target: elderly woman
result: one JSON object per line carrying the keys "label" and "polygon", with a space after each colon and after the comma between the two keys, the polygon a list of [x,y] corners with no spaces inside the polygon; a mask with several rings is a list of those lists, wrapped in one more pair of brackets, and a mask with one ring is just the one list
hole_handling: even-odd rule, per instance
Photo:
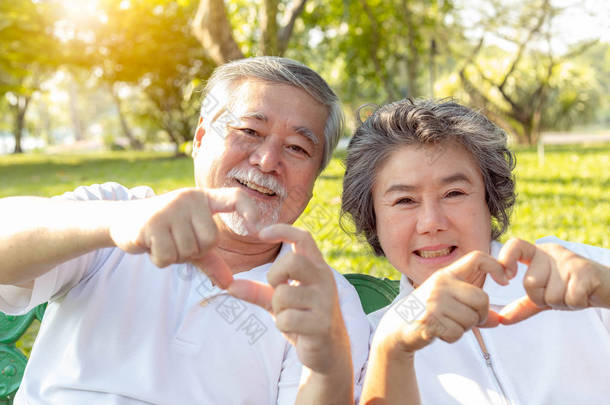
{"label": "elderly woman", "polygon": [[[610,251],[547,237],[553,244],[534,245],[514,238],[503,245],[496,241],[509,225],[509,212],[515,200],[513,176],[514,156],[507,148],[505,133],[482,115],[453,102],[412,101],[404,100],[380,108],[359,127],[349,145],[344,182],[342,209],[354,222],[356,232],[364,236],[376,254],[384,256],[402,275],[399,295],[391,305],[371,315],[371,321],[376,327],[361,404],[417,403],[420,395],[424,404],[598,404],[610,401],[610,268]],[[547,309],[582,310],[573,312],[547,311]]]}

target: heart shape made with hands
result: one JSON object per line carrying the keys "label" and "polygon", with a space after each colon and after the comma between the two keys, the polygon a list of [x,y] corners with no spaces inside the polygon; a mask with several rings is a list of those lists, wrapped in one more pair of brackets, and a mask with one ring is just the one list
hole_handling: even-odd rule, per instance
{"label": "heart shape made with hands", "polygon": [[349,339],[339,304],[338,294],[333,272],[324,260],[315,242],[309,232],[286,224],[276,224],[263,229],[259,234],[260,239],[267,242],[285,242],[291,245],[292,251],[276,259],[267,273],[268,284],[250,280],[236,279],[228,287],[229,294],[264,308],[271,314],[277,328],[282,334],[295,348],[298,356],[304,366],[313,371],[325,373],[336,367],[342,368],[341,364],[351,364],[351,358],[349,354]]}
{"label": "heart shape made with hands", "polygon": [[[228,292],[235,297],[257,305],[273,313],[272,308],[272,300],[276,288],[283,284],[294,286],[300,285],[301,283],[308,284],[315,281],[316,274],[310,271],[303,271],[301,266],[280,265],[271,267],[277,270],[268,272],[268,284],[250,280],[237,279],[228,286]],[[307,232],[286,224],[277,224],[266,227],[259,232],[259,239],[266,242],[286,242],[291,244],[292,252],[301,256],[316,264],[326,266],[325,262],[314,241]]]}

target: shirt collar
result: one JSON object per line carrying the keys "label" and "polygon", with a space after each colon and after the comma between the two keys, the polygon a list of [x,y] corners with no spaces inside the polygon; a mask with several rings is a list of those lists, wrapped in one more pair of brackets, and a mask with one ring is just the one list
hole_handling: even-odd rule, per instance
{"label": "shirt collar", "polygon": [[272,262],[265,263],[249,270],[238,273],[234,275],[234,279],[246,279],[259,281],[267,283],[266,274],[269,269],[273,263],[286,254],[291,251],[291,245],[288,243],[282,243],[280,250],[277,255]]}

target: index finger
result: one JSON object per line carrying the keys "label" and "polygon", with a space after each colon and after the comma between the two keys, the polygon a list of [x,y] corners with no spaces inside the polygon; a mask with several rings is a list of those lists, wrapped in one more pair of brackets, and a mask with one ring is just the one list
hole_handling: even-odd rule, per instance
{"label": "index finger", "polygon": [[498,255],[498,260],[505,268],[509,270],[513,277],[516,273],[518,268],[517,263],[520,262],[529,266],[531,262],[534,258],[537,252],[537,247],[529,242],[516,238],[512,238],[504,244]]}
{"label": "index finger", "polygon": [[304,284],[309,285],[318,282],[321,278],[323,271],[306,257],[296,253],[288,253],[277,259],[272,265],[267,275],[267,279],[270,285],[275,286],[285,283],[296,285]]}
{"label": "index finger", "polygon": [[313,262],[319,263],[324,261],[323,257],[311,235],[306,231],[287,224],[275,224],[265,228],[259,232],[259,238],[264,241],[271,242],[283,242],[290,243],[293,251],[308,258]]}
{"label": "index finger", "polygon": [[453,274],[459,279],[463,281],[467,281],[477,274],[477,272],[481,272],[489,274],[500,285],[508,285],[508,279],[505,273],[505,268],[496,259],[485,253],[479,251],[475,251],[469,253],[456,261],[447,267],[447,271]]}
{"label": "index finger", "polygon": [[509,304],[502,309],[500,313],[501,317],[501,323],[504,325],[511,325],[522,321],[533,316],[534,315],[551,308],[548,306],[538,306],[527,296],[525,296]]}
{"label": "index finger", "polygon": [[271,303],[274,292],[273,287],[267,284],[256,281],[244,279],[235,279],[228,288],[228,292],[233,296],[259,306],[271,312]]}

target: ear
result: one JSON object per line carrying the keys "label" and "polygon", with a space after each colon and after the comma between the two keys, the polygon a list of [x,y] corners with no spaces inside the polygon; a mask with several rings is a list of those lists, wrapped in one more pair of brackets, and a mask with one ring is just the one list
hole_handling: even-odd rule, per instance
{"label": "ear", "polygon": [[197,127],[195,131],[195,133],[193,141],[193,154],[195,154],[195,151],[200,147],[202,138],[205,134],[205,129],[203,123],[203,117],[199,117],[199,119]]}

